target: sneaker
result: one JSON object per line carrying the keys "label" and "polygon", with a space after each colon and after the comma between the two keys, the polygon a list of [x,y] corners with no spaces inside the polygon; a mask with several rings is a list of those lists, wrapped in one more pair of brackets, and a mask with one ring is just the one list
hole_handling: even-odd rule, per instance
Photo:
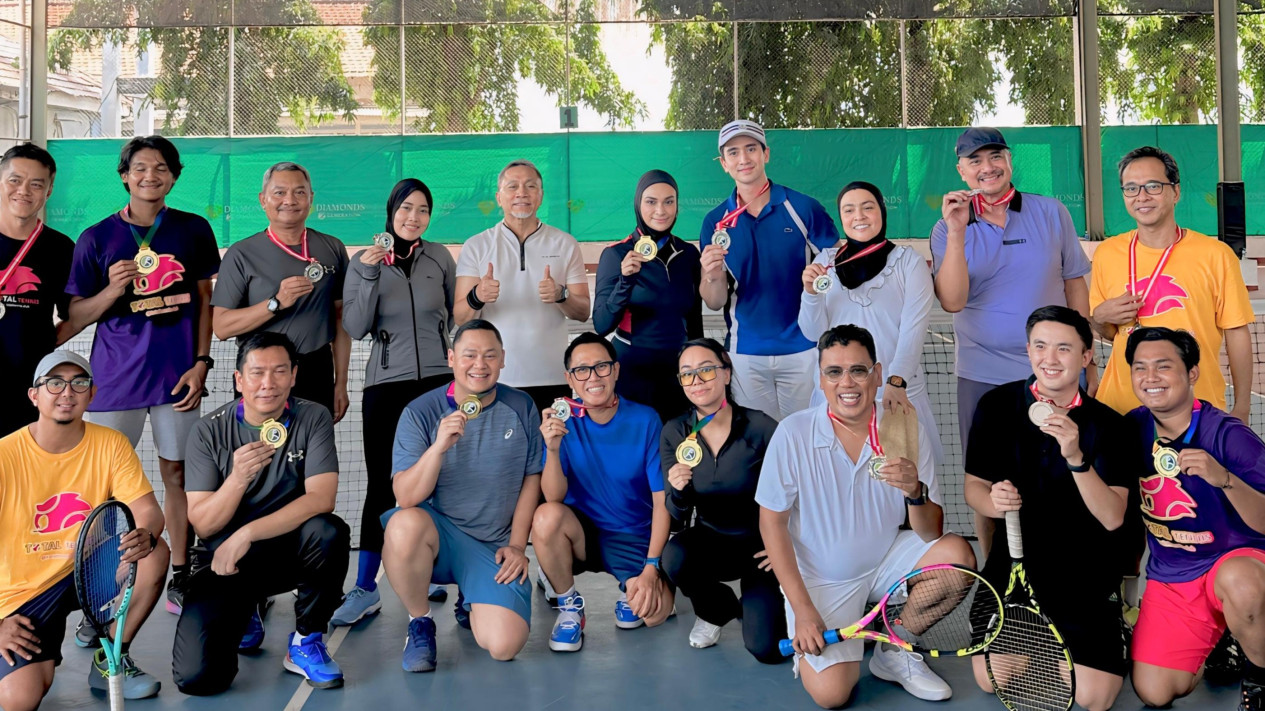
{"label": "sneaker", "polygon": [[558,593],[554,591],[538,563],[535,570],[537,585],[544,594],[547,604],[555,607],[559,604]]}
{"label": "sneaker", "polygon": [[[144,699],[157,695],[161,687],[160,681],[138,667],[128,654],[124,654],[122,659],[123,685],[123,695],[126,700]],[[89,671],[89,684],[92,689],[108,692],[109,684],[108,663],[103,649],[98,648],[94,654],[92,667]]]}
{"label": "sneaker", "polygon": [[615,604],[615,622],[617,627],[621,629],[634,629],[643,625],[644,621],[633,612],[627,601],[627,594],[622,592]]}
{"label": "sneaker", "polygon": [[1238,682],[1243,678],[1245,658],[1237,641],[1227,629],[1219,642],[1209,654],[1206,660],[1204,673],[1207,680],[1213,684],[1226,685]]}
{"label": "sneaker", "polygon": [[689,636],[689,642],[691,647],[698,649],[703,649],[713,646],[718,643],[721,635],[722,627],[710,623],[697,617]]}
{"label": "sneaker", "polygon": [[580,650],[583,642],[583,631],[585,623],[584,600],[578,593],[574,593],[559,602],[557,608],[559,612],[551,633],[549,641],[549,646],[551,650],[559,652],[575,652]]}
{"label": "sneaker", "polygon": [[238,652],[253,652],[258,650],[263,643],[265,635],[261,614],[258,608],[253,610],[246,630],[239,644]]}
{"label": "sneaker", "polygon": [[427,672],[434,671],[436,667],[436,624],[430,617],[418,617],[409,622],[408,631],[403,652],[402,665],[403,670],[407,672]]}
{"label": "sneaker", "polygon": [[883,643],[875,645],[869,665],[871,675],[886,681],[898,683],[913,696],[926,701],[938,701],[950,699],[952,691],[946,682],[930,670],[921,654],[911,652]]}
{"label": "sneaker", "polygon": [[471,630],[470,613],[465,607],[465,601],[464,596],[459,589],[454,608],[454,616],[458,625],[464,629]]}
{"label": "sneaker", "polygon": [[446,601],[448,594],[446,586],[431,583],[429,587],[428,592],[428,600],[436,602],[442,602]]}
{"label": "sneaker", "polygon": [[1265,707],[1265,686],[1260,685],[1244,680],[1241,683],[1241,699],[1238,707],[1238,711],[1262,711]]}
{"label": "sneaker", "polygon": [[168,612],[177,616],[182,613],[183,603],[184,596],[187,590],[189,573],[173,573],[167,588],[167,595],[166,608]]}
{"label": "sneaker", "polygon": [[342,605],[335,611],[329,623],[335,627],[353,625],[368,616],[379,612],[381,608],[381,598],[379,590],[368,591],[356,586],[344,596]]}
{"label": "sneaker", "polygon": [[323,633],[317,632],[303,637],[296,643],[292,636],[288,645],[288,650],[282,664],[285,670],[304,676],[308,685],[317,688],[335,688],[343,686],[344,678],[340,668],[330,655],[323,640]]}
{"label": "sneaker", "polygon": [[87,623],[86,618],[81,617],[75,629],[75,645],[81,648],[100,648],[100,640],[92,626]]}

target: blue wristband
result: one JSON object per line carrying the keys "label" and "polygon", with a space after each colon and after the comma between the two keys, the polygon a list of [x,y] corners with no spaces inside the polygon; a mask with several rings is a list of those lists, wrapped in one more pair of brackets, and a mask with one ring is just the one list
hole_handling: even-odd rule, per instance
{"label": "blue wristband", "polygon": [[645,561],[644,565],[651,566],[657,568],[660,562],[660,557],[648,557]]}

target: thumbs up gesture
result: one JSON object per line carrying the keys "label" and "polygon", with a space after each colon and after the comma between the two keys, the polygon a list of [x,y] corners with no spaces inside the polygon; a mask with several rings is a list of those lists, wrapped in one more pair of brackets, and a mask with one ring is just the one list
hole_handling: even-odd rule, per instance
{"label": "thumbs up gesture", "polygon": [[495,303],[499,297],[500,284],[493,276],[493,267],[490,262],[487,267],[487,272],[480,280],[475,288],[478,299],[485,303]]}
{"label": "thumbs up gesture", "polygon": [[556,303],[561,297],[561,289],[557,283],[551,276],[550,271],[550,267],[546,265],[544,271],[544,277],[539,283],[538,290],[542,303],[551,304]]}

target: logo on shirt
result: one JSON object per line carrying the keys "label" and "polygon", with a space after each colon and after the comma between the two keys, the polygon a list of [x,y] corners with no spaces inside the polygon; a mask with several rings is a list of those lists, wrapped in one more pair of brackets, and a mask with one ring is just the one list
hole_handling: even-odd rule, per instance
{"label": "logo on shirt", "polygon": [[515,431],[511,428],[512,429],[507,429],[507,430],[504,435],[504,439],[507,440],[511,438],[514,432]]}
{"label": "logo on shirt", "polygon": [[93,507],[76,492],[64,492],[55,495],[36,505],[33,526],[33,533],[47,534],[62,531],[84,522]]}
{"label": "logo on shirt", "polygon": [[159,256],[158,265],[152,273],[136,277],[134,281],[134,290],[137,295],[146,296],[158,293],[168,288],[177,282],[182,281],[185,270],[182,264],[171,255],[163,254]]}
{"label": "logo on shirt", "polygon": [[[1184,308],[1182,300],[1190,297],[1189,293],[1170,276],[1166,274],[1160,274],[1138,313],[1139,318],[1158,316],[1172,310]],[[1136,288],[1139,293],[1146,293],[1150,280],[1150,276],[1139,281]]]}
{"label": "logo on shirt", "polygon": [[1196,518],[1197,503],[1184,488],[1178,478],[1169,478],[1157,474],[1140,480],[1141,504],[1142,511],[1148,516],[1159,521],[1173,521],[1185,518]]}
{"label": "logo on shirt", "polygon": [[0,295],[18,295],[36,291],[41,283],[35,272],[29,266],[18,266],[15,270],[13,275],[0,290]]}
{"label": "logo on shirt", "polygon": [[291,463],[304,460],[304,450],[300,449],[286,454],[287,460]]}

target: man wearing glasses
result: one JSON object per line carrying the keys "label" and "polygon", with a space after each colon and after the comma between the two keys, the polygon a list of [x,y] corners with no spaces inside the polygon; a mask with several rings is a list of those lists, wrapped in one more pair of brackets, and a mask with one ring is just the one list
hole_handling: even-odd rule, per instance
{"label": "man wearing glasses", "polygon": [[1118,168],[1125,205],[1137,228],[1103,241],[1094,253],[1090,297],[1094,328],[1114,344],[1096,398],[1122,414],[1139,406],[1124,355],[1128,336],[1140,326],[1161,326],[1193,333],[1202,353],[1196,396],[1226,410],[1225,383],[1218,360],[1224,338],[1236,398],[1230,414],[1247,424],[1250,410],[1253,360],[1251,336],[1247,327],[1255,319],[1236,256],[1225,243],[1177,224],[1174,212],[1181,195],[1178,167],[1172,156],[1159,148],[1147,146],[1130,151],[1120,162]]}
{"label": "man wearing glasses", "polygon": [[546,502],[536,509],[533,521],[533,544],[542,569],[547,598],[556,595],[559,612],[550,637],[550,649],[561,652],[579,651],[585,620],[584,601],[575,588],[574,573],[607,572],[617,579],[622,593],[615,605],[615,625],[622,630],[661,624],[673,611],[674,592],[659,574],[660,555],[668,539],[670,520],[665,501],[659,451],[661,421],[654,409],[618,397],[614,392],[619,373],[614,347],[605,339],[592,332],[579,335],[566,349],[563,360],[568,382],[581,401],[565,401],[544,410],[540,429],[546,447],[541,483]]}
{"label": "man wearing glasses", "polygon": [[[768,445],[755,498],[760,507],[760,531],[786,602],[787,623],[796,652],[795,671],[813,700],[824,709],[847,704],[858,679],[865,646],[859,639],[826,646],[822,632],[854,623],[899,577],[920,566],[943,563],[976,566],[970,545],[956,534],[943,535],[941,496],[926,431],[919,428],[918,462],[889,454],[878,433],[885,410],[874,403],[883,375],[871,333],[856,325],[841,325],[824,332],[818,343],[820,383],[827,405],[803,410],[782,421]],[[909,693],[923,700],[949,699],[952,688],[928,668],[920,655],[879,643],[868,666],[875,677],[901,684]],[[911,530],[900,530],[907,518]]]}

